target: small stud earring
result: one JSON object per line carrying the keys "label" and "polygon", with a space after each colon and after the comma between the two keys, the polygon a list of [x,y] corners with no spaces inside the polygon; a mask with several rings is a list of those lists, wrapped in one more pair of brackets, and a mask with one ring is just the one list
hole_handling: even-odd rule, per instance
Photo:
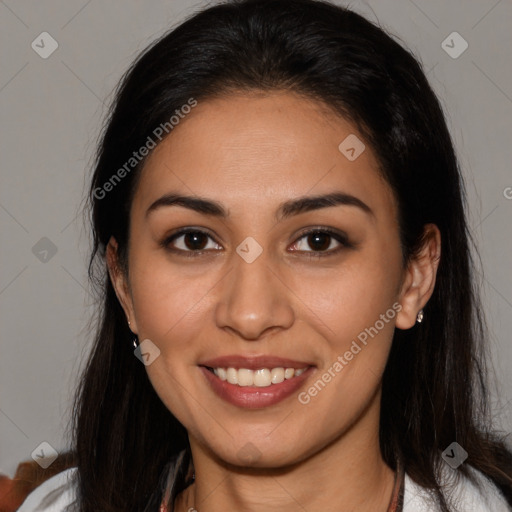
{"label": "small stud earring", "polygon": [[421,323],[424,317],[424,312],[422,308],[418,313],[417,316],[416,321],[419,323]]}

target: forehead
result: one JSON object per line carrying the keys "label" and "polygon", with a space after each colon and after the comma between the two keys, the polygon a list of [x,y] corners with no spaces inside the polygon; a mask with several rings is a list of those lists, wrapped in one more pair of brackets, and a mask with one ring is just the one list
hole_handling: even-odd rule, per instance
{"label": "forehead", "polygon": [[325,193],[337,188],[393,210],[393,198],[388,185],[381,176],[377,159],[368,144],[364,143],[355,126],[322,103],[287,92],[276,92],[265,94],[237,94],[201,101],[152,152],[145,164],[137,188],[134,207],[141,208],[169,190],[179,190],[188,194],[204,196],[233,205],[257,206],[274,201],[278,202],[297,196]]}

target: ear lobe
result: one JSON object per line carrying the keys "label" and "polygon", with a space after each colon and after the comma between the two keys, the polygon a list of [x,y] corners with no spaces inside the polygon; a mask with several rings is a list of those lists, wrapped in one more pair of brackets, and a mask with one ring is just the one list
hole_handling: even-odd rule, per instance
{"label": "ear lobe", "polygon": [[111,237],[106,248],[106,257],[108,273],[118,299],[125,313],[132,332],[137,333],[137,328],[130,291],[125,273],[119,264],[118,253],[117,254],[118,244],[114,237]]}
{"label": "ear lobe", "polygon": [[424,228],[423,245],[417,255],[412,257],[408,265],[400,293],[400,303],[403,309],[397,314],[396,327],[402,329],[409,329],[415,325],[418,312],[424,307],[430,298],[434,290],[441,252],[441,236],[438,227],[434,224],[426,224]]}

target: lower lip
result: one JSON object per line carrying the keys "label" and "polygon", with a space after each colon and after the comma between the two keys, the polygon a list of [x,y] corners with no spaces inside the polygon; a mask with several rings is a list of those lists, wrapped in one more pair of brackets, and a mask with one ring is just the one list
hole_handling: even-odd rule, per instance
{"label": "lower lip", "polygon": [[267,407],[274,405],[296,392],[313,371],[313,367],[309,367],[305,372],[298,376],[295,376],[278,384],[272,384],[268,387],[240,386],[223,381],[205,367],[200,368],[214,391],[219,397],[232,404],[239,407],[249,409],[255,409]]}

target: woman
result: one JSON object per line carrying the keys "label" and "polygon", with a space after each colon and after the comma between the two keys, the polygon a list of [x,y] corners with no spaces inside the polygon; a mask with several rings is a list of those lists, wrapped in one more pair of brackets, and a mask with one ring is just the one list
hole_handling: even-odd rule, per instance
{"label": "woman", "polygon": [[58,474],[30,496],[20,510],[62,510],[74,502],[80,511],[146,511],[293,510],[324,511],[509,510],[512,503],[512,455],[487,424],[482,318],[473,284],[461,176],[440,105],[414,57],[376,26],[347,9],[312,0],[250,0],[213,6],[194,16],[146,50],[123,79],[100,146],[90,192],[94,246],[89,273],[103,294],[96,342],[78,392],[74,417],[76,466]]}

